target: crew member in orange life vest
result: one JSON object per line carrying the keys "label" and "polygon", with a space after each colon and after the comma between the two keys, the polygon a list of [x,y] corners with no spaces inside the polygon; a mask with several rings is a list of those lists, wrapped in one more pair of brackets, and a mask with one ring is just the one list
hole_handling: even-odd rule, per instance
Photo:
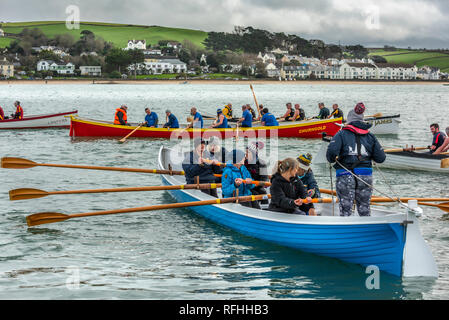
{"label": "crew member in orange life vest", "polygon": [[127,122],[127,107],[126,105],[122,105],[120,108],[116,109],[115,117],[114,120],[114,124],[119,125],[129,125]]}
{"label": "crew member in orange life vest", "polygon": [[4,112],[1,106],[0,107],[0,121],[3,121],[5,119]]}
{"label": "crew member in orange life vest", "polygon": [[23,109],[20,105],[20,102],[15,100],[14,105],[16,107],[16,111],[14,115],[13,116],[14,119],[17,119],[22,120],[24,114]]}

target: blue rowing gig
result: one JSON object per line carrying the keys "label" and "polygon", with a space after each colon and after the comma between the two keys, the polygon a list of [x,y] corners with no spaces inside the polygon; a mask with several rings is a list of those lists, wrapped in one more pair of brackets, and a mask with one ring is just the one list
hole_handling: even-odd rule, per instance
{"label": "blue rowing gig", "polygon": [[[389,211],[381,209],[372,209],[371,217],[361,217],[357,216],[345,217],[339,217],[338,204],[332,209],[333,204],[316,204],[316,211],[321,215],[315,216],[302,216],[244,207],[236,203],[190,207],[194,212],[209,220],[246,235],[266,241],[312,253],[364,266],[376,266],[382,271],[401,277],[438,277],[437,268],[432,254],[421,234],[417,214],[421,209],[404,209],[404,211]],[[183,154],[179,151],[161,146],[158,163],[160,169],[169,170],[182,170],[182,164]],[[170,190],[170,194],[179,202],[210,200],[215,198],[198,190]],[[174,185],[185,184],[185,176],[161,175],[163,183],[167,185]]]}

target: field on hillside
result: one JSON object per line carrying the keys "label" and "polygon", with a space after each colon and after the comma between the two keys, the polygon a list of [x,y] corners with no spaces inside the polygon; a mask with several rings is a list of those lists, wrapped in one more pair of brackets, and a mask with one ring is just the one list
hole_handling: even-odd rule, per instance
{"label": "field on hillside", "polygon": [[9,45],[14,39],[2,37],[0,39],[0,48],[3,48]]}
{"label": "field on hillside", "polygon": [[[80,37],[81,30],[90,30],[105,40],[113,43],[118,47],[126,47],[127,41],[132,39],[141,40],[146,40],[147,44],[156,44],[160,40],[172,40],[182,42],[187,39],[203,49],[205,47],[202,43],[207,36],[207,33],[203,31],[155,26],[143,26],[105,23],[85,22],[80,22],[80,29],[70,30],[66,28],[65,22],[57,21],[44,21],[46,22],[4,23],[1,28],[7,33],[19,34],[25,27],[30,28],[36,27],[41,29],[49,38],[53,38],[56,34],[71,33],[76,39]],[[5,46],[2,42],[0,46]]]}
{"label": "field on hillside", "polygon": [[443,72],[449,72],[449,54],[444,53],[440,52],[422,51],[402,49],[395,51],[385,51],[381,49],[377,49],[370,51],[370,55],[378,55],[384,57],[388,63],[400,63],[415,64],[419,67],[425,66],[425,65],[439,68]]}

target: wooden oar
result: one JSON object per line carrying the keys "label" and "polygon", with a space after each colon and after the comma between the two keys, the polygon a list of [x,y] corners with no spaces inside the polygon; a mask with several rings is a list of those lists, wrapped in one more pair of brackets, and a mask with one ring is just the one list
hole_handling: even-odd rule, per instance
{"label": "wooden oar", "polygon": [[[209,200],[177,203],[131,208],[112,210],[92,212],[73,214],[69,215],[55,212],[45,212],[33,214],[26,217],[26,220],[29,227],[34,226],[51,223],[60,222],[70,219],[92,216],[106,215],[124,213],[159,210],[166,209],[182,208],[189,207],[206,205],[210,205],[230,203],[238,201],[240,202],[257,201],[271,198],[270,194],[262,195],[225,198],[220,198]],[[327,203],[332,202],[332,199],[312,199],[312,203]],[[306,199],[302,200],[306,202]]]}
{"label": "wooden oar", "polygon": [[129,137],[140,128],[144,125],[142,124],[141,124],[137,127],[126,136],[118,141],[121,143],[124,143],[128,137]]}
{"label": "wooden oar", "polygon": [[374,115],[364,116],[364,118],[374,118],[381,117],[384,115],[381,113],[375,113]]}
{"label": "wooden oar", "polygon": [[424,202],[418,201],[418,204],[428,206],[432,206],[437,207],[442,210],[446,212],[449,212],[449,202],[445,202],[437,204]]}
{"label": "wooden oar", "polygon": [[251,88],[254,99],[255,100],[256,108],[257,109],[259,118],[261,118],[260,110],[259,105],[256,98],[252,85],[253,84],[250,84],[250,88]]}
{"label": "wooden oar", "polygon": [[[209,184],[190,184],[180,185],[158,186],[132,187],[117,188],[95,189],[76,190],[58,191],[51,191],[49,192],[42,190],[30,188],[23,188],[11,190],[9,191],[10,201],[32,199],[39,198],[51,195],[76,194],[99,193],[125,192],[148,191],[174,190],[199,189],[212,189],[221,188],[221,183],[211,183]],[[271,185],[271,183],[262,181],[252,181],[248,183],[244,180],[243,183],[254,184],[257,186],[264,186],[266,187]]]}
{"label": "wooden oar", "polygon": [[167,170],[149,169],[131,168],[113,167],[97,166],[77,165],[59,164],[37,163],[33,161],[21,158],[7,157],[3,157],[1,160],[1,167],[9,169],[22,169],[31,168],[36,166],[55,167],[67,168],[84,169],[96,170],[117,171],[131,172],[146,173],[163,174],[180,175],[184,175],[184,171],[175,171]]}
{"label": "wooden oar", "polygon": [[447,159],[443,159],[442,158],[440,167],[443,168],[449,168],[449,158],[445,158]]}
{"label": "wooden oar", "polygon": [[429,146],[427,147],[419,147],[403,148],[389,149],[385,149],[384,152],[389,153],[400,152],[407,151],[424,150],[431,148]]}

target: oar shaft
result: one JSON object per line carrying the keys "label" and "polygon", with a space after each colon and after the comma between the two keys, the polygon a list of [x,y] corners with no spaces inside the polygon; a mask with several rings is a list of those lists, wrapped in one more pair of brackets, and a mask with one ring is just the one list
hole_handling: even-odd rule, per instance
{"label": "oar shaft", "polygon": [[35,166],[54,167],[66,168],[83,169],[95,170],[116,171],[120,171],[131,172],[142,173],[165,174],[180,175],[184,175],[184,171],[174,171],[166,170],[150,169],[132,168],[116,167],[94,166],[75,165],[57,164],[36,163]]}

